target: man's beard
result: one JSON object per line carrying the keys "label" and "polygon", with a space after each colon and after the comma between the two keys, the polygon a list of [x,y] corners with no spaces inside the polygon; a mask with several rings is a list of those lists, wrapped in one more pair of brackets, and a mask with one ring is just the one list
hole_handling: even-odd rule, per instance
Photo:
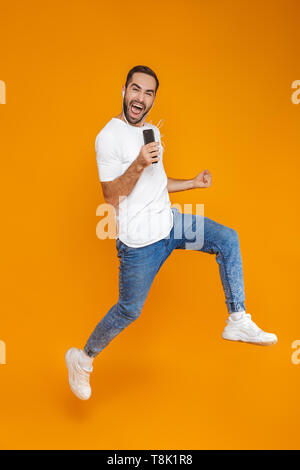
{"label": "man's beard", "polygon": [[128,122],[133,123],[131,124],[136,124],[141,122],[145,116],[149,111],[149,110],[147,111],[143,114],[141,114],[141,117],[136,121],[131,122],[133,121],[131,121],[129,116],[126,110],[126,108],[125,97],[123,100],[123,112]]}

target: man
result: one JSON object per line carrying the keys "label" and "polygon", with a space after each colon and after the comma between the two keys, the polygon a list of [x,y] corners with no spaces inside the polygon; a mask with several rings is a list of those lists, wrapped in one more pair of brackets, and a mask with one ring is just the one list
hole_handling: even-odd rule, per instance
{"label": "man", "polygon": [[[191,180],[180,180],[167,177],[162,160],[163,149],[161,144],[159,128],[144,121],[154,103],[159,84],[156,74],[147,66],[137,66],[129,71],[123,91],[123,112],[111,119],[96,137],[96,149],[99,174],[105,200],[114,207],[117,224],[117,234],[116,247],[120,261],[119,284],[119,298],[103,318],[92,333],[83,350],[72,348],[66,352],[66,361],[71,389],[78,398],[85,400],[92,394],[89,379],[94,358],[123,330],[139,316],[153,281],[160,268],[174,249],[192,249],[215,255],[218,265],[229,316],[222,335],[224,339],[262,345],[270,345],[277,342],[276,335],[262,331],[252,320],[250,314],[245,311],[245,300],[242,263],[238,235],[235,230],[218,223],[202,215],[184,214],[171,205],[168,193],[196,188],[206,188],[211,186],[211,175],[208,170],[204,170]],[[153,129],[156,141],[144,145],[142,132],[146,129]]]}

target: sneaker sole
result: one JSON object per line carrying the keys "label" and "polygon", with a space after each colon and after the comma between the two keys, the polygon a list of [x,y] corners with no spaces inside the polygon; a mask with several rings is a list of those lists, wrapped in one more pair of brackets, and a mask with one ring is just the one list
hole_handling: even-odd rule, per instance
{"label": "sneaker sole", "polygon": [[71,363],[72,359],[71,360],[72,351],[71,349],[67,351],[65,355],[65,359],[66,365],[68,369],[69,372],[69,364]]}
{"label": "sneaker sole", "polygon": [[69,365],[72,361],[71,354],[72,356],[72,349],[71,349],[67,351],[65,355],[65,360],[68,372],[68,382],[71,390],[74,395],[79,399],[83,401],[84,401],[88,400],[91,396],[91,395],[87,398],[78,395],[76,390],[74,390],[71,384],[70,377],[70,370],[72,366],[69,367]]}
{"label": "sneaker sole", "polygon": [[222,336],[223,339],[229,341],[240,342],[254,345],[265,346],[269,346],[273,345],[277,343],[277,340],[275,340],[271,342],[258,342],[242,340],[243,339],[228,338],[224,336]]}

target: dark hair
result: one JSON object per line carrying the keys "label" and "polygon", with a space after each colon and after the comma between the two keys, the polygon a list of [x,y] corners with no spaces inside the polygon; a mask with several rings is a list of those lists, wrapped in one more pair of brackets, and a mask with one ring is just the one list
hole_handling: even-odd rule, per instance
{"label": "dark hair", "polygon": [[156,82],[156,86],[155,95],[157,91],[159,86],[159,82],[157,77],[154,71],[148,67],[147,66],[139,65],[134,67],[128,72],[125,85],[125,87],[126,89],[134,73],[138,72],[147,74],[155,78]]}

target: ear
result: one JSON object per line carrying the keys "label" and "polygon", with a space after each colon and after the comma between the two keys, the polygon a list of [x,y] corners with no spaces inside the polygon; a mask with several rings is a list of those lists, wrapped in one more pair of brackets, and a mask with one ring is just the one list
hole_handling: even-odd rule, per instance
{"label": "ear", "polygon": [[123,85],[122,91],[122,95],[124,99],[125,91],[125,87]]}

